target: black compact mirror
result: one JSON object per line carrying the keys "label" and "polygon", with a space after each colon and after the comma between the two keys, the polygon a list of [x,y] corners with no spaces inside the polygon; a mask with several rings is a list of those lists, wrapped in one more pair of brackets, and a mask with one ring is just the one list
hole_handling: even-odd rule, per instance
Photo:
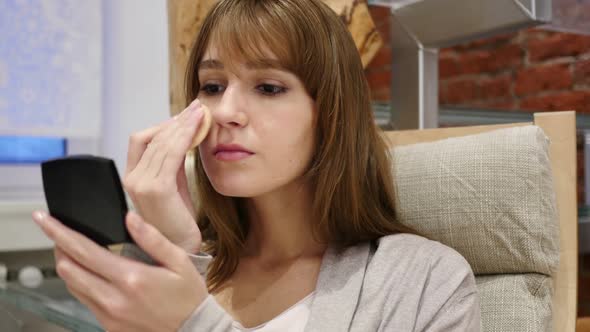
{"label": "black compact mirror", "polygon": [[44,192],[49,211],[52,216],[71,228],[83,234],[97,243],[103,246],[122,243],[134,243],[125,226],[125,217],[128,210],[124,193],[118,173],[113,160],[89,155],[77,155],[46,161],[41,164]]}

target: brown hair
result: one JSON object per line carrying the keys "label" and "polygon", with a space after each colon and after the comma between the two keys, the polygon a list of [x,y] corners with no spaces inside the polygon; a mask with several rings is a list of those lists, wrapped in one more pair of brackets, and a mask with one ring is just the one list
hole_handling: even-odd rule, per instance
{"label": "brown hair", "polygon": [[[387,147],[374,122],[371,106],[370,93],[358,51],[346,26],[330,8],[319,0],[222,0],[212,8],[205,20],[193,47],[186,74],[186,105],[197,97],[200,88],[197,68],[208,46],[213,42],[230,67],[232,58],[254,61],[264,58],[263,50],[268,49],[279,59],[281,66],[292,72],[300,79],[315,102],[317,111],[316,150],[306,176],[315,194],[313,202],[314,237],[331,245],[346,246],[400,232],[414,232],[396,221],[394,202],[394,190]],[[235,270],[248,232],[248,220],[239,198],[225,197],[215,191],[205,173],[199,157],[196,153],[195,167],[199,204],[197,219],[205,244],[203,248],[215,257],[209,269],[208,283],[211,290],[217,289]]]}

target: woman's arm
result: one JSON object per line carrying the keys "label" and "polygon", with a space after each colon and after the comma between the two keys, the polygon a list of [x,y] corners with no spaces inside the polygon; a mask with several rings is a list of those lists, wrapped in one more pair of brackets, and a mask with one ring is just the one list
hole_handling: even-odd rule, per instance
{"label": "woman's arm", "polygon": [[374,263],[389,264],[393,261],[391,269],[384,272],[383,285],[380,289],[389,289],[388,293],[383,300],[384,306],[382,320],[379,326],[379,331],[397,331],[403,326],[402,330],[420,332],[472,331],[477,332],[481,330],[480,324],[480,304],[474,275],[468,262],[456,251],[435,241],[421,240],[417,237],[409,236],[398,236],[397,246],[395,241],[382,242],[374,258]]}
{"label": "woman's arm", "polygon": [[439,253],[431,263],[430,273],[424,286],[415,327],[415,331],[426,332],[461,331],[477,332],[481,330],[480,303],[474,276],[470,266],[462,256],[448,247],[441,246]]}
{"label": "woman's arm", "polygon": [[442,307],[435,313],[427,318],[428,322],[424,328],[420,330],[425,332],[460,331],[481,331],[480,305],[478,296],[476,292],[469,292],[463,295],[464,291],[452,295]]}

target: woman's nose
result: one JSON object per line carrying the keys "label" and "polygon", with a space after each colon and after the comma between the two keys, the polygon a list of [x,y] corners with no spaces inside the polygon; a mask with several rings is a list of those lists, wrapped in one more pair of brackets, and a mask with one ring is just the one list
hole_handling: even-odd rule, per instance
{"label": "woman's nose", "polygon": [[247,106],[247,100],[243,93],[236,87],[232,87],[225,90],[218,103],[212,111],[213,120],[223,127],[242,127],[246,125],[249,120],[245,111]]}

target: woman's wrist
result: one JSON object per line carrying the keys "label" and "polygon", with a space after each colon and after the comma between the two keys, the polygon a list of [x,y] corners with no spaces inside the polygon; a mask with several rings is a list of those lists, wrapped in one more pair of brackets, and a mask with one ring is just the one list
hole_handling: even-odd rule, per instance
{"label": "woman's wrist", "polygon": [[180,247],[186,252],[190,254],[196,254],[200,251],[201,245],[201,235],[199,230],[195,227],[196,229],[189,232],[184,239],[174,243]]}

